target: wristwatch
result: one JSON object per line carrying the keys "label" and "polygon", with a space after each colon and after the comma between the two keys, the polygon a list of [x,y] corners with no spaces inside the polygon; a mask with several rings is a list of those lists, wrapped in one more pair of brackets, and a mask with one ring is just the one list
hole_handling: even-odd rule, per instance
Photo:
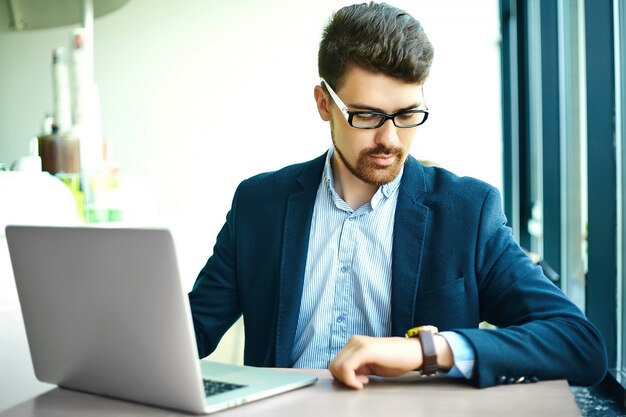
{"label": "wristwatch", "polygon": [[421,369],[422,375],[434,375],[438,369],[437,355],[434,338],[434,335],[438,333],[438,328],[431,325],[424,325],[422,326],[414,327],[408,330],[405,335],[408,338],[419,337],[422,351],[423,363]]}

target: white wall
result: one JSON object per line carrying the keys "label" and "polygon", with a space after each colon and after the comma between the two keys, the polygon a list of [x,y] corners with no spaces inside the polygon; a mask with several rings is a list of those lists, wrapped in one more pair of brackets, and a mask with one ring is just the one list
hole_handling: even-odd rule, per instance
{"label": "white wall", "polygon": [[[331,12],[353,1],[313,0],[241,0],[226,2],[222,0],[133,0],[118,11],[95,20],[95,78],[100,89],[104,135],[111,140],[126,181],[128,214],[136,219],[165,223],[175,229],[183,278],[189,289],[211,250],[217,232],[222,225],[236,185],[247,176],[310,159],[324,152],[330,144],[328,126],[319,119],[313,98],[313,86],[318,82],[316,59],[321,31]],[[391,2],[420,19],[435,48],[435,59],[425,91],[431,113],[428,121],[420,130],[412,152],[419,159],[431,159],[462,175],[476,176],[501,188],[502,157],[500,107],[498,0],[400,0]],[[53,47],[68,45],[72,26],[50,30],[0,34],[0,162],[9,163],[28,152],[28,139],[39,132],[41,119],[52,108],[50,58]]]}

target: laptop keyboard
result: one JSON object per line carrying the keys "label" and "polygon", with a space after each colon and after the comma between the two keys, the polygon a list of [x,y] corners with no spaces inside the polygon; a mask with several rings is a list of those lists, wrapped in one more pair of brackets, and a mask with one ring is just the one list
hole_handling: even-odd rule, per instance
{"label": "laptop keyboard", "polygon": [[205,391],[205,395],[208,397],[230,391],[240,388],[246,387],[248,385],[243,385],[230,383],[207,379],[203,379]]}

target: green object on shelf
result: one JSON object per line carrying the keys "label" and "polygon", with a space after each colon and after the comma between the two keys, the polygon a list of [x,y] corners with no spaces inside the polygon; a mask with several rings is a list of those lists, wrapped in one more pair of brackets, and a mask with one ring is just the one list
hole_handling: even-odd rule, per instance
{"label": "green object on shelf", "polygon": [[83,174],[56,174],[57,177],[68,186],[75,200],[78,213],[83,222],[90,223],[118,222],[123,220],[123,211],[118,207],[119,203],[119,176],[114,172],[104,171],[96,174],[88,175],[86,181]]}
{"label": "green object on shelf", "polygon": [[81,178],[80,174],[60,173],[55,176],[67,185],[71,192],[75,200],[77,211],[81,219],[85,220],[84,201],[84,197],[81,185]]}
{"label": "green object on shelf", "polygon": [[88,223],[118,222],[122,220],[122,211],[119,209],[106,209],[90,208],[85,209],[85,222]]}

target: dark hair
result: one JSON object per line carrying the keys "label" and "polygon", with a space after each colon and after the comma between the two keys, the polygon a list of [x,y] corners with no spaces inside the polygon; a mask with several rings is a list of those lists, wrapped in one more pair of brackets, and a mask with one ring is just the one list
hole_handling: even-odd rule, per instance
{"label": "dark hair", "polygon": [[423,83],[427,78],[433,57],[433,48],[419,22],[406,12],[388,4],[371,2],[344,7],[333,15],[324,30],[318,54],[318,69],[320,77],[324,78],[334,89],[340,88],[343,83],[343,77],[348,65],[356,64],[367,70],[380,73],[408,82],[416,82]]}

